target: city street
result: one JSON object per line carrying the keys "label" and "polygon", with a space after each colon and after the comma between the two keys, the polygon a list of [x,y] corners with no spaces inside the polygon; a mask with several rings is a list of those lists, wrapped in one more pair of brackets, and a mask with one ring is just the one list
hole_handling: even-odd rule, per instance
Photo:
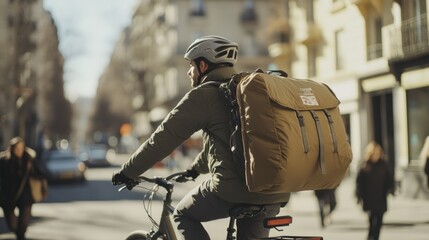
{"label": "city street", "polygon": [[[147,218],[141,200],[144,194],[141,190],[131,192],[125,191],[117,192],[118,187],[112,186],[110,182],[111,173],[117,167],[88,169],[87,174],[88,181],[84,183],[75,183],[51,185],[49,198],[42,203],[34,205],[33,212],[34,217],[29,228],[27,236],[29,240],[123,240],[127,233],[140,228],[148,228],[150,222]],[[313,192],[303,192],[294,194],[288,206],[282,210],[282,214],[293,216],[293,223],[282,232],[272,231],[272,235],[322,235],[326,239],[366,239],[367,223],[366,216],[353,199],[354,179],[347,177],[337,191],[338,206],[332,216],[332,224],[324,229],[320,228],[317,210],[317,202]],[[398,196],[389,200],[389,210],[385,216],[385,225],[382,230],[381,239],[406,239],[421,240],[428,239],[429,233],[429,202],[425,200],[412,200]],[[213,239],[224,239],[226,235],[227,220],[205,224]],[[179,200],[195,183],[179,184],[175,185],[175,201]],[[13,234],[7,231],[1,212],[0,217],[0,240],[14,240]],[[147,172],[147,176],[164,175],[170,172],[164,169],[153,169]],[[160,201],[153,203],[152,210],[154,216],[158,216]]]}
{"label": "city street", "polygon": [[[295,192],[279,214],[293,217],[291,225],[270,231],[270,236],[321,236],[325,239],[367,240],[369,218],[355,198],[356,176],[363,167],[370,177],[365,179],[365,198],[370,194],[371,210],[384,210],[385,202],[378,203],[386,188],[382,177],[392,174],[388,182],[397,187],[395,195],[388,195],[387,211],[383,216],[380,240],[429,240],[429,72],[429,0],[259,0],[212,1],[196,0],[167,1],[145,0],[105,0],[99,1],[71,0],[0,0],[0,195],[2,202],[18,204],[24,212],[20,227],[10,224],[21,237],[28,222],[27,240],[123,240],[135,230],[155,231],[161,215],[165,190],[146,182],[130,191],[111,184],[111,177],[139,146],[143,160],[169,155],[145,173],[145,177],[164,176],[187,169],[195,158],[208,163],[210,171],[223,172],[221,178],[235,180],[228,170],[235,167],[225,157],[230,150],[248,155],[247,172],[255,176],[255,187],[267,176],[275,176],[272,183],[280,188],[280,183],[307,186],[330,186],[327,179],[347,168],[347,174],[336,190],[336,207],[325,222],[321,223],[317,198],[314,191]],[[49,183],[49,195],[31,208],[22,205],[28,203],[32,190],[35,199],[40,199],[39,184],[29,184],[32,177],[39,178],[43,173],[48,180],[77,178],[75,182]],[[183,197],[211,177],[206,175],[186,183],[175,183],[171,205],[176,206]],[[213,240],[226,239],[229,219],[202,223]],[[9,229],[4,214],[0,208],[0,240],[17,240]],[[253,201],[230,181],[217,189],[229,189],[228,195],[241,195],[240,201]],[[300,184],[290,176],[310,176],[303,171],[320,169],[320,174],[312,172],[317,182]],[[275,164],[275,169],[264,166],[263,159]],[[210,215],[207,209],[197,208],[204,217]],[[10,209],[6,209],[8,221],[14,220]],[[300,167],[291,166],[298,159]],[[290,188],[283,191],[294,191],[301,188]]]}

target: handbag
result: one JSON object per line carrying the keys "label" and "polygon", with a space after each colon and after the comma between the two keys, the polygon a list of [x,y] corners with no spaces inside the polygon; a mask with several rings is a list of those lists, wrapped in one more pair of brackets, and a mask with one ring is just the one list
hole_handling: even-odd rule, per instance
{"label": "handbag", "polygon": [[40,178],[30,177],[29,176],[29,181],[33,199],[36,203],[40,202],[46,198],[48,194],[48,187],[47,180],[43,178],[39,179]]}
{"label": "handbag", "polygon": [[14,202],[16,202],[22,193],[24,187],[27,180],[28,179],[34,202],[36,203],[40,202],[47,197],[48,193],[48,184],[46,179],[44,178],[38,178],[29,175],[29,170],[31,166],[31,165],[30,161],[27,165],[27,170],[21,183],[16,195],[14,199]]}

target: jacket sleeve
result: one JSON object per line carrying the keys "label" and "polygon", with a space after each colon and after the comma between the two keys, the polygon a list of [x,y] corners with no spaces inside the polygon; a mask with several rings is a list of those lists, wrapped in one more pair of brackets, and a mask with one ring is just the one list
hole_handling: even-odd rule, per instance
{"label": "jacket sleeve", "polygon": [[202,149],[204,150],[200,152],[195,159],[192,165],[192,169],[193,168],[199,172],[199,173],[204,174],[209,173],[208,162],[207,157],[206,159],[207,154],[205,154],[205,149]]}
{"label": "jacket sleeve", "polygon": [[209,98],[206,97],[206,93],[207,89],[195,88],[186,94],[178,104],[167,116],[149,139],[145,141],[131,157],[127,162],[123,164],[122,169],[123,174],[131,178],[135,178],[153,166],[157,162],[163,159],[195,132],[205,127],[207,123],[207,115],[210,115],[207,111],[207,106],[209,106]]}

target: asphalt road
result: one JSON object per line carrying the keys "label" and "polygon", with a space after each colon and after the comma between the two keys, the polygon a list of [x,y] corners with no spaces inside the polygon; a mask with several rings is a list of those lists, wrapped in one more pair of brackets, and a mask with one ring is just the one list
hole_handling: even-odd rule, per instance
{"label": "asphalt road", "polygon": [[[33,205],[33,218],[27,232],[27,240],[117,240],[124,239],[128,233],[138,229],[150,229],[150,222],[144,210],[142,200],[147,190],[134,189],[132,192],[125,190],[118,192],[118,187],[112,185],[110,179],[113,171],[119,167],[114,166],[109,168],[89,168],[86,173],[87,181],[85,182],[50,184],[48,198],[41,203]],[[173,199],[177,203],[196,183],[176,184]],[[8,231],[1,210],[0,213],[0,240],[10,240],[15,239],[13,234]],[[160,214],[162,196],[158,196],[152,204],[151,211],[157,221]],[[208,226],[212,232],[226,231],[226,221],[219,221],[225,223]],[[163,170],[154,170],[149,172],[147,176],[153,176],[171,172]]]}

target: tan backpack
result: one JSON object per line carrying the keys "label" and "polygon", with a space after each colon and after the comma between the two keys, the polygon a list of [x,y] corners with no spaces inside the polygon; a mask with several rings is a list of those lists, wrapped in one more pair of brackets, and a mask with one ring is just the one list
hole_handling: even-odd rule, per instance
{"label": "tan backpack", "polygon": [[305,190],[330,189],[337,187],[345,175],[352,158],[352,152],[338,107],[340,102],[332,91],[327,85],[310,80],[288,78],[286,73],[282,76],[265,73],[260,70],[251,73],[242,73],[234,76],[230,82],[222,84],[220,87],[232,103],[237,99],[236,118],[241,119],[235,129],[241,131],[241,138],[236,136],[232,132],[231,149],[238,155],[244,155],[245,179],[249,191],[269,194],[276,193],[293,192]]}

